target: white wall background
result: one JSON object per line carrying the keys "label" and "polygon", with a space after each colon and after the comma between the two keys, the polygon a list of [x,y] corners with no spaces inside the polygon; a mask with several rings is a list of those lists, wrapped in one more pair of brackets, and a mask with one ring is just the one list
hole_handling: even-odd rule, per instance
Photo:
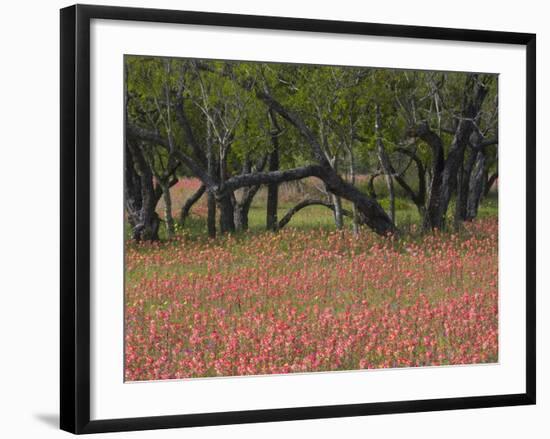
{"label": "white wall background", "polygon": [[[58,430],[58,377],[59,195],[59,120],[58,116],[59,92],[59,28],[58,9],[71,3],[57,0],[46,2],[28,1],[3,4],[0,20],[0,128],[0,232],[0,430],[0,436],[10,438],[26,437],[46,438],[67,436]],[[537,33],[538,37],[538,261],[538,347],[539,351],[538,406],[307,421],[102,435],[108,437],[170,438],[175,437],[204,438],[359,437],[406,438],[523,437],[544,438],[550,436],[550,380],[545,379],[544,369],[548,367],[550,325],[545,322],[550,306],[543,296],[550,285],[550,254],[542,249],[550,247],[550,233],[543,226],[550,218],[550,209],[545,201],[550,191],[550,174],[542,175],[546,165],[550,165],[550,154],[542,148],[548,136],[544,122],[548,117],[550,90],[543,78],[548,75],[550,31],[545,2],[532,0],[517,2],[466,0],[451,2],[424,0],[394,0],[383,2],[359,2],[351,0],[298,2],[294,0],[280,0],[262,3],[251,0],[221,0],[93,1],[89,3],[271,15],[452,27],[477,28]]]}

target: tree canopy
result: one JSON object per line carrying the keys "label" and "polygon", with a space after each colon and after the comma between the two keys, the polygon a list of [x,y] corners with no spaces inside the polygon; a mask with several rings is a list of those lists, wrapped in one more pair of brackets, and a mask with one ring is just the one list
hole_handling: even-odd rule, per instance
{"label": "tree canopy", "polygon": [[[202,187],[182,208],[182,221],[194,202],[205,193],[208,198],[208,230],[210,235],[244,229],[248,226],[248,209],[261,186],[268,186],[266,227],[273,230],[280,226],[276,219],[277,185],[313,176],[322,182],[324,199],[304,199],[297,208],[320,203],[334,211],[336,228],[342,228],[344,215],[352,217],[354,228],[365,226],[382,235],[400,233],[395,216],[395,196],[400,194],[412,201],[417,208],[425,230],[447,227],[451,199],[455,199],[454,226],[475,218],[481,199],[497,177],[498,111],[498,77],[492,74],[399,70],[393,69],[125,56],[126,158],[126,212],[135,240],[158,240],[159,218],[155,210],[161,197],[166,207],[165,219],[169,237],[174,235],[170,187],[183,176],[199,178]],[[390,194],[390,208],[384,209],[377,199],[373,184],[363,191],[355,182],[358,175],[367,176],[371,183],[378,177],[384,178]],[[346,211],[342,206],[342,198],[352,204],[353,212]],[[219,214],[219,226],[215,224],[216,210]]]}

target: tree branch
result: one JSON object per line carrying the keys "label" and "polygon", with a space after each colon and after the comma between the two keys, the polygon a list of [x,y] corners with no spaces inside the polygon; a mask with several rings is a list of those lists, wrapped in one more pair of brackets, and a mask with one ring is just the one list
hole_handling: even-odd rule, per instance
{"label": "tree branch", "polygon": [[[306,207],[311,206],[317,205],[326,207],[334,211],[335,209],[334,204],[322,200],[312,199],[307,199],[300,202],[290,209],[287,212],[279,222],[278,227],[279,230],[289,223],[293,216],[298,212]],[[342,213],[344,216],[353,217],[353,213],[345,209],[342,209]]]}
{"label": "tree branch", "polygon": [[[216,188],[217,184],[199,164],[192,158],[180,150],[177,149],[173,151],[173,155],[183,164],[187,166],[207,187]],[[167,140],[157,132],[151,131],[131,124],[127,124],[127,136],[159,145],[169,150],[170,146]]]}
{"label": "tree branch", "polygon": [[297,180],[313,176],[320,178],[324,175],[324,169],[318,165],[309,165],[302,167],[289,169],[282,171],[273,171],[267,172],[251,173],[236,175],[230,178],[225,182],[224,187],[230,190],[235,190],[247,186],[252,186],[264,184],[271,184]]}
{"label": "tree branch", "polygon": [[330,167],[330,165],[325,155],[322,147],[315,135],[298,115],[288,110],[266,91],[257,91],[256,96],[266,104],[271,109],[275,111],[291,124],[297,128],[300,133],[310,145],[313,153],[316,159],[321,166]]}
{"label": "tree branch", "polygon": [[180,219],[180,223],[182,226],[187,218],[192,207],[202,196],[206,190],[206,186],[203,184],[201,184],[197,191],[190,196],[186,201],[183,206],[181,210]]}

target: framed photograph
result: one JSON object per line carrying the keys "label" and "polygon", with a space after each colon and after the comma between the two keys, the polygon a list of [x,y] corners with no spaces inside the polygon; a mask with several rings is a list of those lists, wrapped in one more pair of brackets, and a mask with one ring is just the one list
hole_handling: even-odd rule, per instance
{"label": "framed photograph", "polygon": [[61,10],[61,428],[73,434],[535,404],[535,34],[163,10],[76,5]]}

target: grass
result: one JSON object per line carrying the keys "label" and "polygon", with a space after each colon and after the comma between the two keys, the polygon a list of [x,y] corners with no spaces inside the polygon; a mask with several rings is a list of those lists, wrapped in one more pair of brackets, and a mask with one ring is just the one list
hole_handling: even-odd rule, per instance
{"label": "grass", "polygon": [[[296,203],[306,198],[322,198],[326,197],[319,191],[317,182],[313,178],[302,181],[282,184],[279,191],[279,202],[278,217],[282,218]],[[296,213],[287,226],[298,228],[334,228],[333,212],[322,206],[310,206]],[[421,219],[414,203],[405,197],[398,186],[396,192],[396,221],[399,226],[407,226],[413,224],[419,224]],[[193,208],[185,226],[185,231],[188,235],[199,237],[206,234],[206,199],[204,195]],[[263,187],[255,197],[249,213],[249,227],[252,232],[265,230],[265,208],[267,196],[267,191]],[[197,179],[183,179],[171,189],[172,201],[173,206],[181,206],[184,202],[200,185]],[[498,215],[498,195],[497,191],[491,191],[480,206],[479,217],[484,218]],[[381,179],[376,179],[375,184],[375,191],[378,195],[378,201],[385,210],[389,211],[389,201],[385,184]],[[367,193],[367,178],[358,178],[357,187]],[[351,203],[342,199],[343,207],[349,210],[353,209]],[[163,204],[161,199],[158,210],[159,216],[164,217]],[[452,213],[454,209],[453,199],[449,208],[449,217],[452,222]],[[179,216],[179,212],[174,207],[173,216],[177,220]],[[351,218],[344,218],[344,222],[351,228]],[[161,229],[161,237],[165,237],[165,231]]]}
{"label": "grass", "polygon": [[[153,243],[126,242],[125,315],[125,379],[132,381],[214,376],[221,376],[496,362],[498,358],[498,195],[492,192],[482,203],[477,221],[465,224],[458,232],[406,233],[398,240],[383,238],[362,227],[359,238],[350,233],[350,219],[342,232],[335,231],[332,211],[322,206],[311,206],[297,213],[286,227],[277,233],[265,232],[265,192],[260,192],[249,211],[249,231],[210,239],[206,236],[205,199],[200,201],[174,240]],[[315,195],[307,185],[288,187],[281,191],[279,217],[304,197]],[[398,226],[407,229],[420,221],[416,206],[399,197],[396,208]],[[193,183],[174,188],[174,205],[180,205],[197,184]],[[380,190],[382,206],[386,208],[388,201]],[[352,209],[346,200],[343,207]]]}
{"label": "grass", "polygon": [[363,230],[358,240],[349,232],[342,233],[324,228],[301,230],[291,226],[276,234],[247,233],[214,240],[180,237],[174,241],[154,244],[126,244],[126,379],[131,381],[195,377],[277,373],[493,362],[498,359],[498,300],[497,287],[498,223],[494,217],[467,224],[463,232],[456,234],[432,234],[393,242]]}

